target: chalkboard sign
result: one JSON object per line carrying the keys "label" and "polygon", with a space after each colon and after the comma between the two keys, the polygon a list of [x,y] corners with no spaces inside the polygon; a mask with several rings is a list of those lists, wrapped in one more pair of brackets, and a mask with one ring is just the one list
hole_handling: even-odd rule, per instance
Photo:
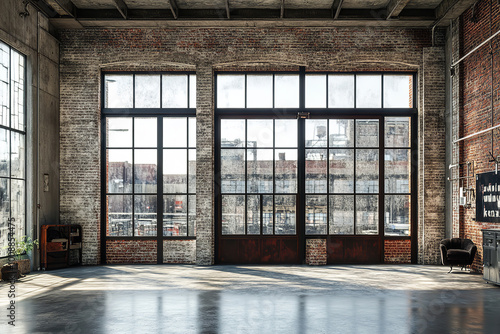
{"label": "chalkboard sign", "polygon": [[483,222],[500,222],[500,170],[498,173],[490,172],[476,175],[476,221]]}

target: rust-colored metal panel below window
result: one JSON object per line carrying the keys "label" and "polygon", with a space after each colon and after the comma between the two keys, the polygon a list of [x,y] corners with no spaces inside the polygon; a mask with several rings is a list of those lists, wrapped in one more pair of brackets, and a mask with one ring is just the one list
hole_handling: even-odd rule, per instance
{"label": "rust-colored metal panel below window", "polygon": [[383,259],[381,257],[381,244],[379,236],[370,237],[368,236],[350,236],[348,237],[332,236],[327,238],[327,263],[330,264],[372,264],[383,263]]}
{"label": "rust-colored metal panel below window", "polygon": [[218,248],[218,264],[300,264],[299,250],[297,237],[252,237],[246,236],[245,238],[233,237],[219,239]]}

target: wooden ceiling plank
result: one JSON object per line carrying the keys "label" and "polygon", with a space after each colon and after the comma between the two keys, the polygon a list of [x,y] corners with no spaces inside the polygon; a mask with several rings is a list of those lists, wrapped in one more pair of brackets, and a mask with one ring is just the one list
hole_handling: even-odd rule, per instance
{"label": "wooden ceiling plank", "polygon": [[386,9],[387,14],[386,19],[390,19],[392,17],[397,17],[410,1],[411,0],[391,0],[387,6]]}
{"label": "wooden ceiling plank", "polygon": [[123,0],[113,0],[115,5],[115,6],[125,20],[126,19],[128,18],[128,8],[126,4],[125,4]]}

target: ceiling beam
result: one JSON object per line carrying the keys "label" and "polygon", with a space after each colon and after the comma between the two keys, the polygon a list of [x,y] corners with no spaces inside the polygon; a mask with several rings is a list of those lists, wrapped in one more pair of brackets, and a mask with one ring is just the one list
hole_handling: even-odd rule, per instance
{"label": "ceiling beam", "polygon": [[332,14],[333,19],[338,19],[343,3],[344,0],[334,0],[334,1],[331,8]]}
{"label": "ceiling beam", "polygon": [[280,18],[283,19],[284,17],[284,8],[285,10],[284,1],[286,0],[281,0],[280,13]]}
{"label": "ceiling beam", "polygon": [[126,19],[128,18],[128,8],[126,4],[125,4],[123,0],[113,0],[115,6],[125,20]]}
{"label": "ceiling beam", "polygon": [[228,19],[230,19],[230,11],[229,0],[226,0],[225,3],[227,18]]}
{"label": "ceiling beam", "polygon": [[436,8],[434,11],[435,13],[435,21],[432,27],[435,27],[439,25],[448,25],[450,20],[456,19],[458,17],[478,0],[443,0]]}
{"label": "ceiling beam", "polygon": [[172,14],[175,20],[176,19],[178,18],[178,7],[175,1],[176,0],[169,0],[170,7]]}
{"label": "ceiling beam", "polygon": [[75,17],[76,13],[76,7],[71,0],[47,0],[48,5],[50,5],[59,15],[64,16],[68,16]]}
{"label": "ceiling beam", "polygon": [[411,0],[391,0],[387,6],[386,9],[387,14],[386,18],[387,20],[391,18],[392,17],[397,17],[406,6],[409,2]]}

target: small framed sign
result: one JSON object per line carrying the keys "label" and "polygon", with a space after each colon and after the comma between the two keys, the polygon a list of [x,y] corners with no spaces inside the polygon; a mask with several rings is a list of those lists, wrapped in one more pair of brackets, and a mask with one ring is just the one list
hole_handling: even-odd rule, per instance
{"label": "small framed sign", "polygon": [[481,222],[495,222],[500,223],[500,172],[497,173],[493,172],[489,172],[476,175],[476,221]]}

